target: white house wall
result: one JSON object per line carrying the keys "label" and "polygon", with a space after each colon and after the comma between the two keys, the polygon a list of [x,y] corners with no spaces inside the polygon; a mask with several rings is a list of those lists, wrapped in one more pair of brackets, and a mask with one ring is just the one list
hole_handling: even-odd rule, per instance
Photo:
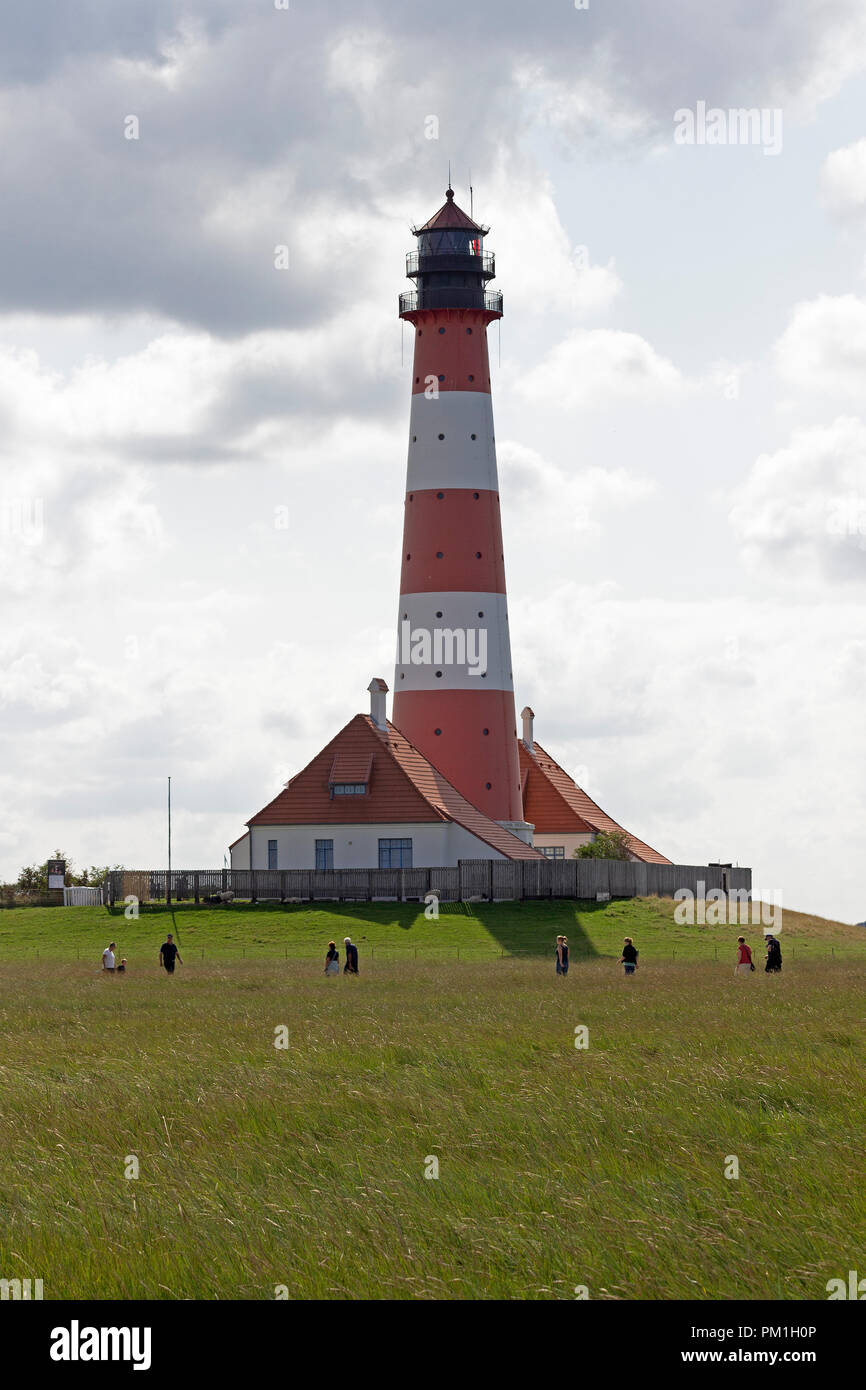
{"label": "white house wall", "polygon": [[232,868],[268,869],[268,840],[277,840],[277,869],[315,869],[315,839],[333,839],[333,868],[377,868],[379,864],[379,838],[411,838],[413,843],[413,865],[417,867],[455,866],[460,859],[483,858],[505,858],[501,853],[457,824],[450,823],[301,825],[279,826],[258,825],[250,828],[252,863],[248,859],[246,838],[232,852]]}

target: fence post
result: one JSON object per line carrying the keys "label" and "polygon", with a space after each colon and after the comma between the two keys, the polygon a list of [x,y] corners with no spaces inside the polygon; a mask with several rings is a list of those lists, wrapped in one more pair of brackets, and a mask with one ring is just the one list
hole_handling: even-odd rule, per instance
{"label": "fence post", "polygon": [[494,873],[493,860],[492,857],[489,861],[488,872],[488,898],[491,903],[493,902],[494,894]]}
{"label": "fence post", "polygon": [[258,872],[251,868],[250,871],[250,892],[251,896],[250,900],[254,905],[257,901],[256,890],[256,873]]}
{"label": "fence post", "polygon": [[193,876],[194,902],[198,905],[200,900],[199,893],[199,873],[196,871]]}

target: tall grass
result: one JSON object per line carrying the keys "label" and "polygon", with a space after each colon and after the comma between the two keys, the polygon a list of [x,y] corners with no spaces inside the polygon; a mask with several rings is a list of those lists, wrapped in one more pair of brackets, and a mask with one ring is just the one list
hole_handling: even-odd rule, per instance
{"label": "tall grass", "polygon": [[[357,979],[328,979],[299,961],[202,963],[191,957],[172,979],[148,965],[123,978],[103,978],[88,964],[13,962],[0,967],[0,1276],[43,1278],[46,1298],[271,1298],[281,1284],[293,1298],[571,1298],[580,1284],[595,1298],[823,1298],[827,1280],[866,1263],[866,1192],[862,1132],[866,1069],[861,1019],[866,963],[807,962],[776,977],[733,978],[729,963],[648,964],[629,982],[609,959],[587,957],[558,981],[551,962],[512,958],[433,965],[379,961]],[[589,1027],[589,1049],[574,1048],[576,1026]],[[288,1026],[288,1049],[273,1046],[280,1025]],[[739,1160],[739,1179],[723,1176],[731,1155]],[[138,1179],[124,1177],[130,1155],[141,1165]],[[424,1178],[432,1156],[439,1161],[439,1179]]]}

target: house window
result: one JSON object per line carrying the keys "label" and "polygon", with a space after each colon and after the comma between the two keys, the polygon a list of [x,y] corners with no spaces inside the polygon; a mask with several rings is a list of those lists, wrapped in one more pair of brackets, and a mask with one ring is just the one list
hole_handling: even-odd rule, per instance
{"label": "house window", "polygon": [[542,854],[549,859],[564,859],[565,855],[565,850],[564,846],[538,846]]}
{"label": "house window", "polygon": [[412,838],[379,838],[379,867],[384,869],[393,868],[412,868]]}
{"label": "house window", "polygon": [[333,839],[316,839],[315,844],[315,866],[317,871],[333,870],[334,866],[333,857]]}
{"label": "house window", "polygon": [[278,866],[278,843],[276,839],[268,839],[268,870],[276,870]]}
{"label": "house window", "polygon": [[366,783],[333,783],[331,786],[331,792],[332,796],[343,795],[365,795],[367,788]]}

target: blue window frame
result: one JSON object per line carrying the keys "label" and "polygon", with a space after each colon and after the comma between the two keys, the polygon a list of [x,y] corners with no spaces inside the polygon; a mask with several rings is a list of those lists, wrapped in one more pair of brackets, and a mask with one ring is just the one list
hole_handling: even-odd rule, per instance
{"label": "blue window frame", "polygon": [[315,844],[315,866],[317,871],[333,870],[334,866],[333,855],[333,839],[316,839]]}
{"label": "blue window frame", "polygon": [[538,846],[542,854],[549,859],[564,859],[565,855],[565,850],[564,846]]}
{"label": "blue window frame", "polygon": [[278,843],[276,839],[268,839],[268,870],[276,870],[278,866]]}
{"label": "blue window frame", "polygon": [[331,792],[332,796],[343,795],[366,795],[366,783],[335,783],[331,785]]}
{"label": "blue window frame", "polygon": [[412,868],[412,847],[413,843],[411,838],[379,838],[379,868]]}

